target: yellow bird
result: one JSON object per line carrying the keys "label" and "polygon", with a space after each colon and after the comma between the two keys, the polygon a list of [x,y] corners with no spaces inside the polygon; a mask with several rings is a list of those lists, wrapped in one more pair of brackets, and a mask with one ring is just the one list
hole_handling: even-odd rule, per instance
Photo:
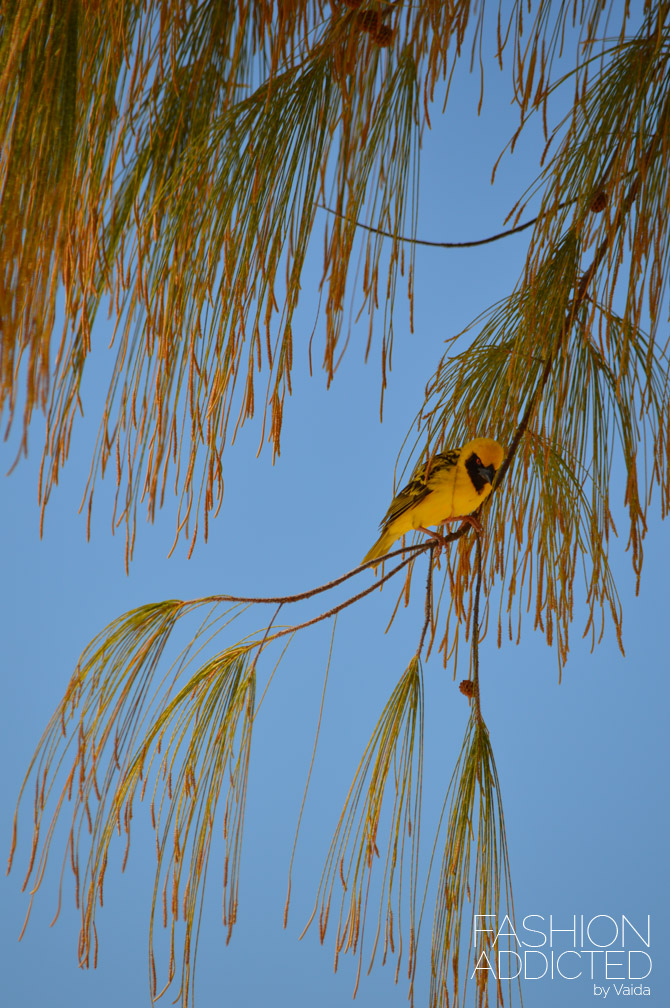
{"label": "yellow bird", "polygon": [[478,438],[457,449],[439,453],[432,460],[429,468],[424,464],[416,470],[407,486],[394,498],[380,526],[383,533],[364,558],[363,563],[385,555],[395,541],[409,531],[420,530],[439,540],[439,536],[429,530],[428,526],[461,519],[475,523],[467,517],[473,513],[491,492],[493,480],[504,458],[504,451],[500,444],[490,438]]}

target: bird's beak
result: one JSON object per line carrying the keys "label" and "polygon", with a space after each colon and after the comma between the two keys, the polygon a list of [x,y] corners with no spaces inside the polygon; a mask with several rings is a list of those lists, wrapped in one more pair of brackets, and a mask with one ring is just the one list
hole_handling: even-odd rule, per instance
{"label": "bird's beak", "polygon": [[484,480],[490,484],[492,484],[495,476],[496,471],[494,465],[492,464],[487,467],[483,466],[479,466],[479,473]]}

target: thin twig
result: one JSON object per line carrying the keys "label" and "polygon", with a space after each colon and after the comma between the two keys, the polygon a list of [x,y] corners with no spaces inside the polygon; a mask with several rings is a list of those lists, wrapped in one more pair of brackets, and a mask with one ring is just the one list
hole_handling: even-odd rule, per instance
{"label": "thin twig", "polygon": [[[305,622],[284,629],[267,638],[266,643],[269,643],[287,634],[296,632],[333,616],[371,593],[409,564],[415,558],[411,555],[369,587],[351,597],[329,610]],[[423,544],[423,549],[429,548],[429,544]]]}
{"label": "thin twig", "polygon": [[298,838],[307,799],[308,791],[316,758],[317,746],[321,729],[325,703],[326,690],[332,657],[337,623],[337,617],[333,622],[330,645],[323,686],[319,711],[311,759],[298,818],[288,871],[288,883],[283,922],[284,930],[287,925],[291,893],[293,865],[297,848]]}
{"label": "thin twig", "polygon": [[[191,600],[183,604],[217,602],[227,602],[257,604],[291,604],[307,599],[336,587],[365,569],[378,566],[386,560],[408,552],[415,554],[422,552],[429,548],[433,541],[425,541],[416,544],[403,546],[380,557],[362,564],[335,579],[309,590],[292,595],[273,597],[243,597],[224,594],[211,595]],[[460,529],[456,532],[444,537],[446,541],[459,538],[464,530]],[[373,584],[373,588],[382,584],[388,577],[384,578]]]}
{"label": "thin twig", "polygon": [[416,654],[417,659],[420,657],[429,624],[430,625],[432,614],[432,580],[434,553],[438,543],[434,540],[430,545],[430,549],[427,576],[426,585],[425,610],[425,618]]}
{"label": "thin twig", "polygon": [[[540,215],[522,224],[482,239],[458,242],[442,242],[418,239],[396,234],[365,224],[346,216],[346,215],[323,204],[317,204],[318,207],[353,224],[357,227],[375,234],[411,244],[439,248],[464,248],[481,246],[523,231],[531,227],[544,215]],[[573,199],[559,204],[556,209],[561,209],[577,201]]]}
{"label": "thin twig", "polygon": [[482,553],[481,536],[478,534],[475,554],[476,580],[473,611],[472,634],[472,672],[474,712],[476,718],[479,723],[483,723],[480,700],[479,669],[479,608],[482,580]]}

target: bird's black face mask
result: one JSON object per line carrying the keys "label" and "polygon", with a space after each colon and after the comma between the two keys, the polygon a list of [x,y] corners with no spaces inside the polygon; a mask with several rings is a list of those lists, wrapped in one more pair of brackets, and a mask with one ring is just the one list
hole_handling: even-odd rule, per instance
{"label": "bird's black face mask", "polygon": [[492,484],[495,476],[496,470],[494,465],[484,466],[479,458],[473,453],[466,461],[465,465],[476,491],[480,493],[486,484]]}

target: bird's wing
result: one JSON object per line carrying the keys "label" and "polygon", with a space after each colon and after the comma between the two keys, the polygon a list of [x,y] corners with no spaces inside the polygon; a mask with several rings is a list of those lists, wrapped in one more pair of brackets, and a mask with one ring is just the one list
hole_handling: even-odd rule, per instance
{"label": "bird's wing", "polygon": [[458,450],[449,450],[438,454],[431,460],[429,468],[427,463],[420,465],[414,472],[410,481],[395,497],[380,524],[380,528],[386,528],[400,516],[423,500],[431,491],[434,478],[439,475],[443,475],[446,471],[455,467],[460,454]]}

